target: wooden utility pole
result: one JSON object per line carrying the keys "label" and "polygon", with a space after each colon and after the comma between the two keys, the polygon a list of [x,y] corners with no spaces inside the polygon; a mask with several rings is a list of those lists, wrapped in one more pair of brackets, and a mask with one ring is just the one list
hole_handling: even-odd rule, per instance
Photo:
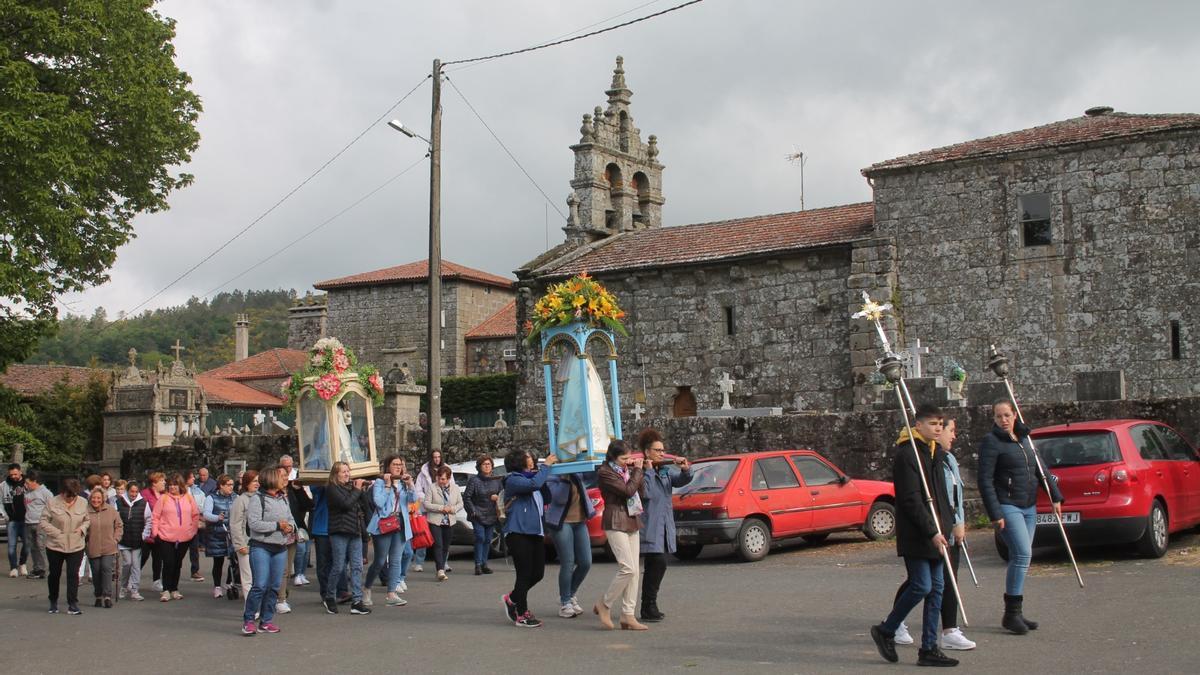
{"label": "wooden utility pole", "polygon": [[428,283],[429,302],[427,385],[428,389],[428,451],[441,450],[441,402],[440,398],[441,362],[441,250],[440,227],[441,109],[440,103],[442,68],[441,60],[436,58],[433,62],[432,81],[432,102],[430,148],[430,185]]}

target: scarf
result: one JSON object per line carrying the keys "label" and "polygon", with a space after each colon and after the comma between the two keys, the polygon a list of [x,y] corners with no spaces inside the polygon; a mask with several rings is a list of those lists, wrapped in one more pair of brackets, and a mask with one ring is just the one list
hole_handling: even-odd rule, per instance
{"label": "scarf", "polygon": [[[636,493],[627,499],[626,504],[627,512],[630,517],[635,517],[643,513],[643,507],[640,494]],[[613,462],[609,462],[609,466],[621,477],[626,484],[631,480],[631,474],[627,467]]]}
{"label": "scarf", "polygon": [[[443,502],[446,506],[450,504],[449,499],[449,491],[448,487],[439,487],[443,498]],[[450,514],[443,513],[442,515],[443,525],[450,525]]]}

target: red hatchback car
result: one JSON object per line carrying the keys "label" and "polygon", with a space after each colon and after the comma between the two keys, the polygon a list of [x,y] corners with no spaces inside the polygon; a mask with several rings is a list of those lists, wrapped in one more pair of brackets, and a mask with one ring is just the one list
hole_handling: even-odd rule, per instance
{"label": "red hatchback car", "polygon": [[[1031,433],[1044,464],[1057,481],[1064,498],[1062,519],[1072,545],[1136,543],[1142,554],[1159,558],[1166,553],[1170,533],[1200,525],[1200,457],[1187,439],[1169,426],[1155,421],[1125,419],[1097,421],[1040,428]],[[1044,491],[1040,490],[1034,546],[1061,544],[1061,538]],[[997,536],[999,553],[1007,559],[1007,550]]]}
{"label": "red hatchback car", "polygon": [[784,450],[759,452],[702,459],[693,463],[694,479],[688,484],[675,490],[673,499],[677,530],[678,558],[694,559],[705,545],[732,543],[745,561],[758,561],[766,556],[773,540],[801,537],[810,542],[819,542],[835,531],[861,529],[871,540],[892,537],[895,532],[894,488],[891,482],[851,479],[821,455],[811,450]]}

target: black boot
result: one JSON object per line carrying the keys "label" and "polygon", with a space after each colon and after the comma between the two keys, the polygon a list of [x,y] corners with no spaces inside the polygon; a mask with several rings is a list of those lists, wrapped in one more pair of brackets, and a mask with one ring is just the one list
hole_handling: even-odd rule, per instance
{"label": "black boot", "polygon": [[662,620],[663,616],[657,612],[656,601],[643,598],[640,616],[640,620],[643,622],[658,622]]}
{"label": "black boot", "polygon": [[[1023,615],[1023,607],[1019,607],[1019,617],[1029,630],[1038,630],[1039,623],[1035,621],[1029,619]],[[1019,597],[1023,599],[1023,595]]]}
{"label": "black boot", "polygon": [[1021,614],[1022,610],[1023,596],[1018,595],[1014,596],[1006,594],[1004,596],[1005,609],[1002,619],[1002,626],[1011,632],[1018,635],[1023,635],[1027,633],[1029,629],[1023,620]]}
{"label": "black boot", "polygon": [[475,565],[474,570],[474,575],[478,576],[483,574],[482,567],[481,565]]}
{"label": "black boot", "polygon": [[936,647],[929,650],[919,649],[917,666],[952,667],[959,665],[959,660],[947,656]]}

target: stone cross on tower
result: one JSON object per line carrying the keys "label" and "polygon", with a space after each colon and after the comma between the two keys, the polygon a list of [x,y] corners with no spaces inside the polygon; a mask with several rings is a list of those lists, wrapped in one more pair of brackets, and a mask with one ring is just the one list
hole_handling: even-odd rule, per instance
{"label": "stone cross on tower", "polygon": [[914,344],[904,350],[906,355],[908,375],[909,378],[919,378],[923,376],[922,361],[922,355],[930,353],[930,348],[921,346],[921,341],[917,339]]}
{"label": "stone cross on tower", "polygon": [[646,411],[639,401],[631,410],[635,417],[635,421],[640,421],[643,415]]}
{"label": "stone cross on tower", "polygon": [[186,349],[181,345],[179,338],[171,348],[175,353],[175,361],[178,362],[181,360],[181,352]]}
{"label": "stone cross on tower", "polygon": [[718,381],[719,388],[722,394],[723,399],[722,406],[723,411],[732,409],[729,398],[730,395],[733,391],[736,381],[731,378],[728,372],[726,371]]}

